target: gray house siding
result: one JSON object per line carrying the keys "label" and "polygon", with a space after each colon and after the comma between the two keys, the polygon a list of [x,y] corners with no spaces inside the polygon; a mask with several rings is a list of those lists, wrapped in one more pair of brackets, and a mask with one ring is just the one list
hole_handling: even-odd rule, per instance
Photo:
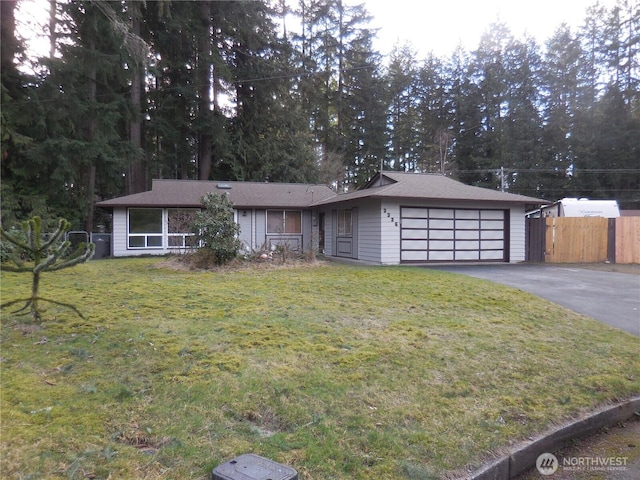
{"label": "gray house siding", "polygon": [[326,255],[335,256],[335,223],[335,218],[333,214],[333,210],[329,209],[324,209],[320,211],[325,214],[324,225],[324,237],[325,253]]}
{"label": "gray house siding", "polygon": [[255,210],[255,214],[254,223],[255,224],[254,231],[255,231],[254,246],[253,248],[257,250],[261,248],[266,240],[266,210]]}
{"label": "gray house siding", "polygon": [[254,211],[252,210],[242,209],[244,210],[238,210],[236,216],[236,221],[240,229],[239,239],[242,243],[243,249],[248,252],[255,248],[254,223]]}
{"label": "gray house siding", "polygon": [[381,253],[380,230],[381,223],[380,208],[380,201],[376,200],[367,204],[360,202],[357,208],[357,222],[354,226],[354,231],[357,232],[358,258],[365,261],[376,263],[381,263]]}
{"label": "gray house siding", "polygon": [[387,265],[395,265],[400,263],[400,207],[397,201],[384,200],[381,205],[380,214],[381,225],[380,230],[381,258],[380,263]]}
{"label": "gray house siding", "polygon": [[127,209],[122,208],[120,209],[114,209],[112,223],[113,221],[112,230],[112,241],[111,252],[114,257],[119,256],[125,256],[130,255],[127,249]]}

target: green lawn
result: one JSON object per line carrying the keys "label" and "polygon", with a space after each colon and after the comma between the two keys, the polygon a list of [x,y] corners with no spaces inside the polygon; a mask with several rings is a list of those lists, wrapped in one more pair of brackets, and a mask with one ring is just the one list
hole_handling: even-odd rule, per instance
{"label": "green lawn", "polygon": [[[328,264],[199,273],[166,267],[166,259],[99,260],[43,276],[41,296],[78,305],[86,320],[63,308],[50,306],[40,326],[2,310],[1,350],[1,466],[3,478],[118,479],[136,478],[207,479],[215,465],[250,451],[296,468],[301,479],[438,478],[453,471],[478,466],[491,455],[556,423],[640,392],[639,339],[525,293],[471,278],[425,269],[402,267],[365,267]],[[28,295],[30,277],[3,272],[1,285],[2,303]]]}

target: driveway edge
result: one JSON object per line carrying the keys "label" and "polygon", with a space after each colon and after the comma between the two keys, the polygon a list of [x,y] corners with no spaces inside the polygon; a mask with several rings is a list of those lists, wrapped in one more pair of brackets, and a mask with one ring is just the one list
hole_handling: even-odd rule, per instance
{"label": "driveway edge", "polygon": [[529,443],[514,450],[508,455],[494,461],[470,475],[470,480],[509,480],[535,467],[538,456],[544,453],[553,453],[569,445],[572,440],[594,434],[603,427],[608,427],[629,419],[640,412],[640,395],[617,405],[606,407],[593,413],[587,417],[575,421],[559,428]]}

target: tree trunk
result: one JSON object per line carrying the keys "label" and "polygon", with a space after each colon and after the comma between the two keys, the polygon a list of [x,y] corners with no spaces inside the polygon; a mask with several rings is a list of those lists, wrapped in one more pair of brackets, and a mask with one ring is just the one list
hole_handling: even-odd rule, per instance
{"label": "tree trunk", "polygon": [[[86,202],[87,206],[86,225],[85,230],[90,233],[93,231],[93,221],[95,198],[96,172],[96,164],[94,158],[88,158],[87,185],[87,195]],[[95,41],[91,40],[89,46],[89,53],[90,57],[87,74],[89,85],[89,96],[88,100],[94,109],[97,101],[96,46]],[[97,127],[95,114],[89,117],[87,141],[91,144],[95,139],[95,134]]]}
{"label": "tree trunk", "polygon": [[[130,142],[137,150],[141,152],[141,156],[131,160],[128,167],[128,173],[126,181],[126,190],[127,194],[139,193],[148,189],[148,183],[146,161],[146,153],[142,152],[142,123],[141,125],[142,111],[142,71],[144,67],[135,61],[133,64],[131,86],[131,103],[132,109],[135,113],[130,123],[129,129],[130,135]],[[140,37],[140,20],[136,15],[132,15],[132,31],[136,36]]]}
{"label": "tree trunk", "polygon": [[0,3],[0,30],[1,34],[0,51],[0,66],[3,73],[7,71],[15,68],[13,63],[17,47],[17,41],[15,35],[15,9],[17,5],[17,0],[2,0]]}
{"label": "tree trunk", "polygon": [[35,321],[40,321],[40,312],[38,308],[38,297],[40,277],[40,273],[34,271],[32,281],[32,286],[30,307],[30,311]]}
{"label": "tree trunk", "polygon": [[198,106],[201,123],[198,142],[199,180],[209,180],[211,174],[212,162],[212,138],[209,132],[211,115],[211,60],[211,5],[209,1],[202,1],[200,5],[200,10],[202,26],[204,31],[201,34],[199,44],[198,72],[199,78],[199,95]]}
{"label": "tree trunk", "polygon": [[56,39],[57,41],[56,29],[57,21],[56,16],[56,12],[57,0],[49,0],[50,7],[49,18],[49,44],[50,48],[49,55],[50,58],[54,58],[56,49]]}

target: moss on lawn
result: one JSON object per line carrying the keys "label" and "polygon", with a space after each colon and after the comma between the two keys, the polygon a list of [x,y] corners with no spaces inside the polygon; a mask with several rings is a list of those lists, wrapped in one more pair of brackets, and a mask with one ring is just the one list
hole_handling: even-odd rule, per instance
{"label": "moss on lawn", "polygon": [[[248,451],[294,466],[302,479],[439,478],[454,470],[477,466],[494,452],[547,428],[552,423],[581,415],[589,409],[640,393],[639,339],[522,292],[475,279],[425,269],[328,265],[194,272],[171,269],[160,259],[97,260],[70,270],[44,275],[41,295],[77,305],[87,320],[50,306],[40,327],[3,310],[1,331],[2,407],[1,457],[6,478],[207,478],[213,466]],[[8,273],[2,273],[2,302],[25,295],[29,287],[27,279]]]}

